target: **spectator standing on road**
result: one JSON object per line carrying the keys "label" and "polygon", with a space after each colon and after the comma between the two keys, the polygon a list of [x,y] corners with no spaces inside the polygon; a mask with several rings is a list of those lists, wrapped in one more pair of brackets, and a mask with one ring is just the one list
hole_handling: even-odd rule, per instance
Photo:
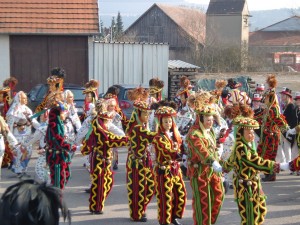
{"label": "spectator standing on road", "polygon": [[172,223],[176,225],[181,225],[181,223],[177,220],[182,218],[185,209],[186,201],[186,191],[180,167],[180,162],[181,158],[180,149],[182,141],[175,122],[175,117],[177,113],[175,109],[167,106],[161,106],[155,112],[155,116],[158,120],[158,132],[153,141],[156,155],[156,161],[154,169],[156,194],[158,210],[158,220],[161,225],[166,225]]}
{"label": "spectator standing on road", "polygon": [[22,181],[7,188],[0,200],[0,211],[1,225],[28,225],[32,224],[39,225],[59,225],[60,212],[65,222],[67,220],[69,225],[71,224],[71,216],[67,206],[63,199],[62,194],[60,190],[52,186],[48,186],[44,183],[40,184],[35,181],[30,179]]}

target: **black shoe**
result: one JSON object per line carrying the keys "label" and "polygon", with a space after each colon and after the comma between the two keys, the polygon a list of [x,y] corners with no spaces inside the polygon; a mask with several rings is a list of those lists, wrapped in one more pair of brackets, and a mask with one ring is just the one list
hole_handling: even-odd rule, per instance
{"label": "black shoe", "polygon": [[91,192],[91,188],[90,188],[83,190],[87,193],[90,193]]}
{"label": "black shoe", "polygon": [[114,170],[118,170],[118,164],[114,164],[113,169]]}
{"label": "black shoe", "polygon": [[176,219],[175,218],[172,222],[172,224],[177,225],[183,225]]}
{"label": "black shoe", "polygon": [[139,222],[147,222],[147,217],[143,217],[139,220],[137,221]]}
{"label": "black shoe", "polygon": [[231,183],[229,186],[230,189],[233,189],[233,185]]}
{"label": "black shoe", "polygon": [[229,188],[229,182],[228,181],[224,181],[223,183],[225,194],[228,192]]}
{"label": "black shoe", "polygon": [[276,180],[276,175],[274,172],[273,174],[269,174],[265,176],[266,177],[261,179],[265,182],[277,181]]}
{"label": "black shoe", "polygon": [[94,214],[103,214],[103,213],[102,209],[101,211],[95,211]]}

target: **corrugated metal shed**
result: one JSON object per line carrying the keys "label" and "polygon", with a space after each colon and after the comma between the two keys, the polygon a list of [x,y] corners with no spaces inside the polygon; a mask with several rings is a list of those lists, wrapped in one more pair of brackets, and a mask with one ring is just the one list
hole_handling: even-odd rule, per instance
{"label": "corrugated metal shed", "polygon": [[157,77],[165,81],[165,93],[167,93],[168,81],[168,68],[169,48],[169,44],[131,43],[116,43],[94,42],[94,51],[92,56],[94,64],[92,74],[90,74],[90,79],[95,79],[100,82],[99,93],[105,92],[109,86],[116,84],[148,84],[150,79],[154,77]]}
{"label": "corrugated metal shed", "polygon": [[169,60],[168,63],[168,68],[171,69],[199,69],[201,68],[197,66],[180,60]]}

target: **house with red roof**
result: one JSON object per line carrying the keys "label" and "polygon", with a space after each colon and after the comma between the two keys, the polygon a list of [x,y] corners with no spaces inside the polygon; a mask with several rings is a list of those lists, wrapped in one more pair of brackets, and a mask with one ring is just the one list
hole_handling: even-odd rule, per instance
{"label": "house with red roof", "polygon": [[293,16],[291,17],[254,32],[250,33],[249,42],[249,49],[250,53],[254,54],[257,52],[261,55],[265,56],[267,60],[274,64],[285,66],[292,66],[295,70],[300,71],[300,16]]}
{"label": "house with red roof", "polygon": [[98,4],[98,0],[0,0],[0,64],[1,72],[0,77],[1,81],[10,76],[14,76],[18,79],[20,84],[18,88],[27,91],[38,83],[45,83],[46,79],[49,75],[50,71],[53,67],[61,67],[65,69],[67,75],[66,82],[71,82],[77,84],[83,84],[88,80],[89,74],[89,57],[93,35],[99,34],[99,27]]}

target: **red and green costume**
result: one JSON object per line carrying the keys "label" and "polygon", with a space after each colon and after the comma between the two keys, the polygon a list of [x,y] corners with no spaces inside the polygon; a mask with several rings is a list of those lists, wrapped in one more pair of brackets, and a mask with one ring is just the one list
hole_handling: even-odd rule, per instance
{"label": "red and green costume", "polygon": [[63,122],[60,118],[61,107],[59,106],[51,109],[49,113],[49,120],[48,127],[46,133],[46,141],[47,145],[46,150],[46,160],[49,167],[50,171],[51,184],[59,188],[63,189],[66,184],[70,178],[70,174],[71,152],[76,151],[76,146],[69,143],[65,141],[65,135]]}
{"label": "red and green costume", "polygon": [[222,174],[220,173],[214,172],[212,165],[214,161],[218,161],[218,151],[216,145],[216,138],[213,129],[211,129],[207,132],[199,118],[198,114],[195,123],[190,129],[186,139],[190,151],[188,158],[188,175],[190,178],[190,182],[193,192],[192,207],[193,205],[193,217],[195,225],[206,225],[215,224],[217,220],[224,198],[224,190],[222,180]]}
{"label": "red and green costume", "polygon": [[267,107],[264,112],[262,118],[255,118],[260,122],[261,120],[261,129],[260,142],[257,148],[258,155],[263,158],[275,161],[277,154],[280,137],[281,132],[287,130],[288,125],[283,115],[281,115],[277,98],[276,94],[274,89],[270,89],[267,95],[266,100],[267,98],[267,104],[266,102]]}
{"label": "red and green costume", "polygon": [[263,224],[267,212],[266,203],[266,197],[263,192],[260,180],[260,172],[269,173],[278,172],[279,168],[275,162],[270,160],[265,160],[257,154],[254,143],[247,143],[243,136],[243,129],[256,129],[260,126],[254,119],[239,117],[234,120],[234,124],[236,125],[236,141],[231,155],[229,159],[222,163],[223,170],[227,171],[234,170],[233,186],[234,188],[234,198],[238,205],[239,213],[241,217],[241,225],[258,225]]}
{"label": "red and green costume", "polygon": [[107,112],[103,113],[99,113],[97,117],[91,122],[91,132],[87,138],[83,141],[83,145],[81,151],[83,155],[90,155],[90,171],[92,179],[91,189],[89,202],[90,202],[89,206],[90,212],[95,213],[102,213],[104,208],[104,203],[112,188],[113,182],[113,174],[111,168],[112,152],[112,148],[117,147],[128,146],[128,137],[119,137],[108,131],[103,121],[105,119],[113,119],[108,117]]}

